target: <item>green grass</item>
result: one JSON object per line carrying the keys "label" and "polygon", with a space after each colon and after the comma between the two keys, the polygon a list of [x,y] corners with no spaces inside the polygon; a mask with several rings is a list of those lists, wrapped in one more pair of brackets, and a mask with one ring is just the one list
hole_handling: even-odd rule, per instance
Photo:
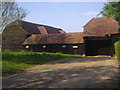
{"label": "green grass", "polygon": [[119,61],[120,63],[120,41],[119,41],[115,43],[115,51],[117,58]]}
{"label": "green grass", "polygon": [[22,71],[30,67],[32,67],[36,65],[43,64],[50,61],[57,60],[68,57],[82,57],[79,55],[63,54],[59,53],[54,53],[38,52],[2,52],[2,74],[3,76],[11,74],[14,74]]}

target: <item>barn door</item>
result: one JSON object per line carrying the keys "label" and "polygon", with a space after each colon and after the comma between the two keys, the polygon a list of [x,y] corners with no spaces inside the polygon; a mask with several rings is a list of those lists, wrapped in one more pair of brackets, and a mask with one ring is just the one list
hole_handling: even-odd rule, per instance
{"label": "barn door", "polygon": [[85,54],[88,56],[93,56],[97,54],[96,49],[96,44],[92,41],[87,41],[85,44]]}
{"label": "barn door", "polygon": [[86,40],[85,47],[85,54],[88,56],[101,55],[111,55],[111,40],[88,40],[87,42]]}

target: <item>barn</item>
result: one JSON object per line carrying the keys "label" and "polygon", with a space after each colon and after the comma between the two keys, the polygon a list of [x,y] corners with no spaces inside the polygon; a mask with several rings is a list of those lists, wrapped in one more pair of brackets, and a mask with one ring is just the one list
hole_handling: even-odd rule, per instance
{"label": "barn", "polygon": [[99,18],[94,18],[89,21],[84,27],[84,39],[85,49],[85,53],[87,56],[91,55],[89,56],[94,55],[114,55],[115,51],[114,50],[114,43],[118,41],[120,36],[120,31],[118,27],[119,26],[117,21],[114,20],[106,17],[97,17]]}
{"label": "barn", "polygon": [[84,49],[83,36],[83,32],[78,32],[76,33],[68,33],[54,34],[38,35],[32,35],[24,41],[23,46],[24,44],[24,49],[28,51],[44,52],[55,52],[53,53],[59,52],[69,54],[84,54]]}
{"label": "barn", "polygon": [[2,46],[2,50],[19,51],[24,50],[28,51],[43,52],[58,52],[70,54],[81,54],[81,55],[85,54],[86,56],[99,55],[114,55],[115,51],[114,50],[114,43],[118,41],[120,36],[120,31],[119,27],[118,22],[110,18],[104,17],[98,17],[92,19],[86,24],[83,26],[84,30],[83,32],[69,33],[67,33],[61,29],[39,24],[36,24],[24,21],[16,20],[15,22],[11,23],[8,25],[7,26],[2,34],[2,39],[3,41]]}
{"label": "barn", "polygon": [[25,39],[32,35],[33,34],[49,34],[53,33],[52,34],[60,33],[64,33],[66,32],[61,29],[57,28],[56,28],[49,26],[38,24],[36,24],[24,21],[17,20],[7,25],[5,29],[2,33],[2,51],[19,51],[23,50],[23,45],[22,45]]}

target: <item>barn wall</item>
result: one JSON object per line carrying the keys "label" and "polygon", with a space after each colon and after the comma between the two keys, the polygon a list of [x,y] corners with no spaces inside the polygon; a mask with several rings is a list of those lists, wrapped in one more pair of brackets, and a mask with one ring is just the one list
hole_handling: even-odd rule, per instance
{"label": "barn wall", "polygon": [[26,35],[24,31],[20,30],[22,29],[14,23],[12,23],[8,25],[5,29],[2,34],[2,51],[19,51],[23,50],[23,48],[22,44],[25,39]]}
{"label": "barn wall", "polygon": [[[26,45],[24,47],[25,50],[28,51],[42,52],[50,52],[54,53],[59,52],[67,54],[82,54],[80,55],[84,54],[84,44],[47,44],[45,49],[44,47],[43,49],[44,44],[42,45],[29,45],[31,46],[27,49],[25,49]],[[73,46],[78,46],[78,48],[77,49],[73,49]],[[62,48],[62,45],[66,45],[66,48]]]}

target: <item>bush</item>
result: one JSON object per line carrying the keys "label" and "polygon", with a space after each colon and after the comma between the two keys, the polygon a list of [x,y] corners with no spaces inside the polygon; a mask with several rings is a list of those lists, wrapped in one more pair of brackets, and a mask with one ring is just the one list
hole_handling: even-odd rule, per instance
{"label": "bush", "polygon": [[116,42],[114,46],[115,46],[115,52],[118,60],[120,61],[120,41]]}

